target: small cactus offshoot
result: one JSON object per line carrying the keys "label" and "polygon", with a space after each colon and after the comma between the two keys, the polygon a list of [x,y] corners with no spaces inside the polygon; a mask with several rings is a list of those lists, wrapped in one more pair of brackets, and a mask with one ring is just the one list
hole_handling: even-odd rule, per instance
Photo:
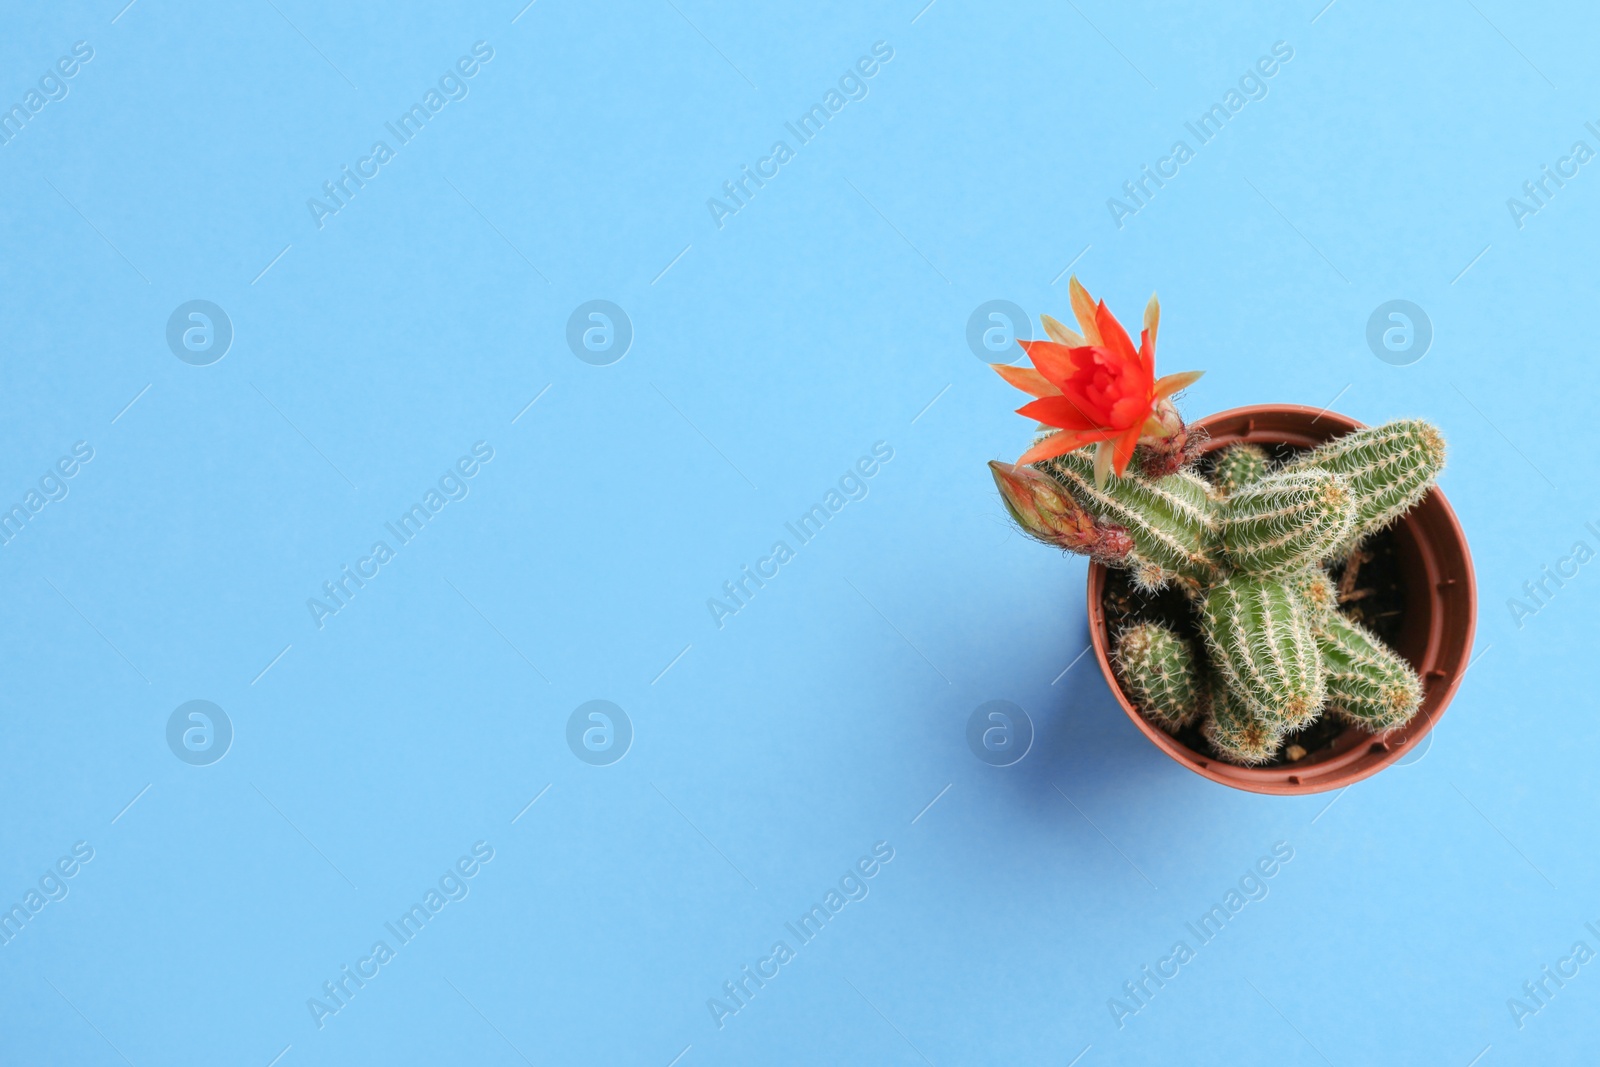
{"label": "small cactus offshoot", "polygon": [[1114,653],[1115,663],[1129,696],[1147,719],[1171,733],[1189,725],[1203,713],[1207,701],[1204,675],[1190,643],[1160,623],[1140,623],[1124,629],[1118,637]]}
{"label": "small cactus offshoot", "polygon": [[1252,443],[1240,442],[1220,449],[1213,465],[1212,482],[1225,497],[1231,495],[1243,487],[1265,476],[1270,466],[1270,459],[1264,449]]}
{"label": "small cactus offshoot", "polygon": [[1267,722],[1255,714],[1236,694],[1224,687],[1215,694],[1210,714],[1203,723],[1202,734],[1218,753],[1231,762],[1244,766],[1256,766],[1270,761],[1277,756],[1282,745],[1284,730]]}
{"label": "small cactus offshoot", "polygon": [[1285,748],[1285,735],[1327,715],[1377,734],[1406,724],[1422,704],[1422,681],[1399,655],[1340,611],[1340,593],[1327,574],[1369,538],[1418,504],[1433,485],[1445,461],[1445,444],[1437,428],[1422,420],[1403,420],[1353,432],[1278,463],[1258,444],[1238,441],[1215,452],[1208,481],[1194,469],[1205,437],[1185,424],[1171,399],[1199,373],[1154,377],[1154,350],[1161,309],[1152,297],[1137,348],[1103,303],[1095,303],[1074,277],[1069,288],[1079,333],[1046,316],[1047,341],[1022,342],[1033,367],[995,366],[1004,379],[1037,398],[1018,411],[1049,430],[1014,465],[990,464],[1010,516],[1032,537],[1129,572],[1134,588],[1149,593],[1171,585],[1182,592],[1202,641],[1191,641],[1158,622],[1134,623],[1117,635],[1113,658],[1124,692],[1145,717],[1173,734],[1195,726],[1220,758],[1248,767],[1305,754],[1298,744]]}

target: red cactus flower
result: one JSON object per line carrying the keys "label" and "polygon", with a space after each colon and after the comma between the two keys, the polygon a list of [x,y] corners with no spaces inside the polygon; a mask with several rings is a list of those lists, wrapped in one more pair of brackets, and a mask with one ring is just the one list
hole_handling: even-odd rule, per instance
{"label": "red cactus flower", "polygon": [[993,364],[995,370],[1010,383],[1037,398],[1019,409],[1017,413],[1059,430],[1021,455],[1018,465],[1032,464],[1096,443],[1096,479],[1103,483],[1108,472],[1123,475],[1140,440],[1161,444],[1185,429],[1169,398],[1199,378],[1204,372],[1186,372],[1155,379],[1154,352],[1159,321],[1159,303],[1153,295],[1146,309],[1138,350],[1103,302],[1096,303],[1074,276],[1070,283],[1072,308],[1082,331],[1081,337],[1047,315],[1042,319],[1051,341],[1019,341],[1033,364],[1032,368]]}

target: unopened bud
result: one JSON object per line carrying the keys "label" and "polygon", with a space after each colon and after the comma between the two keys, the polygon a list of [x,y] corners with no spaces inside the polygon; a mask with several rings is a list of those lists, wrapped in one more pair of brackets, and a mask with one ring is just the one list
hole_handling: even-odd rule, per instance
{"label": "unopened bud", "polygon": [[1092,554],[1095,558],[1105,561],[1114,561],[1126,556],[1133,550],[1133,541],[1126,528],[1116,524],[1096,524],[1099,535],[1097,547]]}
{"label": "unopened bud", "polygon": [[1124,528],[1098,522],[1057,483],[1047,475],[1033,468],[992,461],[989,465],[1008,511],[1025,533],[1039,540],[1074,552],[1108,560],[1121,558],[1131,551],[1133,542]]}
{"label": "unopened bud", "polygon": [[1143,434],[1139,440],[1139,464],[1146,477],[1157,478],[1171,474],[1192,464],[1198,459],[1203,444],[1207,437],[1204,431],[1189,430],[1169,398],[1161,398],[1145,425]]}

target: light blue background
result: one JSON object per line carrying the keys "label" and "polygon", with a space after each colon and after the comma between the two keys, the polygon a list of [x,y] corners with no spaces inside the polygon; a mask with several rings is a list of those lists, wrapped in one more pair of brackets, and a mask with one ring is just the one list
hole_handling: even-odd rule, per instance
{"label": "light blue background", "polygon": [[[5,612],[0,897],[9,906],[79,840],[96,855],[0,954],[0,1061],[18,1064],[727,1064],[1567,1064],[1593,1059],[1600,963],[1589,964],[1519,1030],[1506,1003],[1599,924],[1593,654],[1599,574],[1591,564],[1519,627],[1505,604],[1600,520],[1593,468],[1593,305],[1600,178],[1591,162],[1519,229],[1505,203],[1600,121],[1595,12],[1582,4],[1482,1],[1196,4],[713,4],[700,0],[410,5],[101,0],[12,8],[0,20],[0,102],[9,108],[80,39],[95,57],[0,153],[0,496],[9,507],[80,439],[95,457],[0,553]],[[1453,446],[1443,484],[1471,539],[1482,598],[1475,663],[1425,755],[1340,793],[1285,800],[1230,791],[1185,771],[1139,736],[1084,658],[1084,566],[1010,533],[983,464],[1026,447],[1017,398],[966,346],[967,316],[986,299],[1065,316],[1067,264],[1128,323],[1160,291],[1162,371],[1208,370],[1183,404],[1191,417],[1251,402],[1331,405],[1365,422],[1415,415],[1438,421]],[[480,839],[495,858],[321,1030],[306,1005]],[[479,440],[495,458],[321,630],[305,606]],[[1281,40],[1294,59],[1121,230],[1105,205]],[[306,205],[479,40],[495,57],[321,230]],[[880,840],[895,858],[721,1030],[706,1006]],[[880,40],[894,58],[720,230],[706,206]],[[1295,858],[1120,1030],[1108,1004],[1279,843]],[[967,715],[992,698],[1025,707],[1038,737],[1015,767],[980,764],[963,740]],[[1391,367],[1366,348],[1367,315],[1396,297],[1425,307],[1436,337],[1420,363]],[[167,716],[191,698],[225,708],[237,735],[221,762],[193,768],[166,747]],[[220,363],[191,367],[166,347],[167,316],[191,298],[225,307],[236,337]],[[591,698],[617,702],[637,733],[620,763],[590,767],[566,746],[567,716]],[[626,308],[636,336],[620,363],[592,367],[567,348],[567,316],[591,298]],[[807,546],[784,531],[880,440],[894,456]],[[782,538],[797,555],[720,629],[706,603]]]}

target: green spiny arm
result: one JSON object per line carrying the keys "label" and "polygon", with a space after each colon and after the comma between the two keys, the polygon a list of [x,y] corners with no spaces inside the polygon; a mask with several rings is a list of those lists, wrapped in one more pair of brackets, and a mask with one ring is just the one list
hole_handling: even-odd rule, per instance
{"label": "green spiny arm", "polygon": [[1225,682],[1263,720],[1285,730],[1305,726],[1319,715],[1327,695],[1322,659],[1307,609],[1283,580],[1238,574],[1209,589],[1201,608],[1201,623],[1213,663]]}
{"label": "green spiny arm", "polygon": [[1284,729],[1257,714],[1219,678],[1213,682],[1213,695],[1209,713],[1202,725],[1202,734],[1222,758],[1239,765],[1254,766],[1268,762],[1276,756],[1282,744]]}
{"label": "green spiny arm", "polygon": [[1175,733],[1201,715],[1206,703],[1206,691],[1203,677],[1190,643],[1160,623],[1140,623],[1126,628],[1119,634],[1114,654],[1114,661],[1128,695],[1146,718],[1168,732]]}
{"label": "green spiny arm", "polygon": [[1133,570],[1136,584],[1148,589],[1157,588],[1176,578],[1193,590],[1219,579],[1222,572],[1215,546],[1215,505],[1204,479],[1184,471],[1152,480],[1130,470],[1125,476],[1112,478],[1102,490],[1095,485],[1093,453],[1079,450],[1038,464],[1056,478],[1097,519],[1125,530],[1132,542],[1132,550],[1120,564]]}
{"label": "green spiny arm", "polygon": [[1300,570],[1325,558],[1350,536],[1358,507],[1344,478],[1317,467],[1270,474],[1235,491],[1219,506],[1218,521],[1221,542],[1229,559],[1239,570],[1255,574],[1281,574]]}
{"label": "green spiny arm", "polygon": [[1422,420],[1397,420],[1379,426],[1354,431],[1299,456],[1284,469],[1321,468],[1346,478],[1358,506],[1354,526],[1346,539],[1335,549],[1331,558],[1343,558],[1365,538],[1383,528],[1420,502],[1444,466],[1446,455],[1445,441],[1437,428]]}
{"label": "green spiny arm", "polygon": [[1327,680],[1329,708],[1341,718],[1377,734],[1410,721],[1420,705],[1422,696],[1421,681],[1408,664],[1366,629],[1335,612],[1318,630],[1317,638]]}

